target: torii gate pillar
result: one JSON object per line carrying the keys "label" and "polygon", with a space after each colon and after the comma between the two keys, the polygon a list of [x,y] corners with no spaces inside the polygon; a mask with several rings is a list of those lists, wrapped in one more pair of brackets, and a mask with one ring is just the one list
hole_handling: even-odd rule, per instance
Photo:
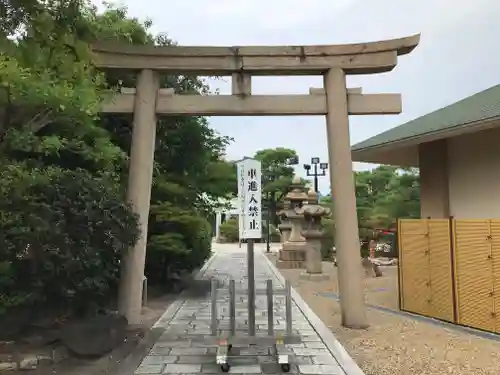
{"label": "torii gate pillar", "polygon": [[132,136],[129,165],[129,171],[127,193],[127,200],[132,206],[139,219],[140,236],[134,247],[128,250],[121,260],[121,275],[118,302],[119,311],[125,315],[131,325],[140,324],[142,305],[142,293],[145,264],[149,214],[154,161],[156,130],[156,104],[159,87],[159,75],[151,69],[142,69],[138,75],[135,96]]}
{"label": "torii gate pillar", "polygon": [[328,70],[324,77],[324,87],[326,95],[327,112],[326,117],[329,160],[331,168],[330,179],[333,202],[333,208],[335,220],[335,241],[337,249],[338,275],[339,292],[342,321],[343,325],[352,328],[364,328],[368,327],[366,312],[364,305],[364,293],[360,293],[363,289],[359,250],[360,246],[356,205],[354,174],[352,168],[352,160],[350,146],[349,123],[346,81],[344,70],[338,68]]}

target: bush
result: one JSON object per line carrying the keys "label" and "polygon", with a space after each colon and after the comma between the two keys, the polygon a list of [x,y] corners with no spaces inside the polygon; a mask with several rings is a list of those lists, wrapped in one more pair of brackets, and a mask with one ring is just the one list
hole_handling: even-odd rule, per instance
{"label": "bush", "polygon": [[[271,223],[270,224],[269,228],[270,230],[270,240],[275,243],[278,242],[279,244],[281,238],[279,229]],[[265,220],[262,224],[262,236],[265,243],[267,240],[267,223]]]}
{"label": "bush", "polygon": [[324,236],[321,242],[321,253],[324,260],[331,260],[333,253],[333,247],[335,246],[334,223],[333,219],[327,218],[323,218],[322,223],[322,229],[324,232]]}
{"label": "bush", "polygon": [[203,265],[211,254],[212,229],[208,220],[192,208],[182,208],[166,202],[152,207],[149,228],[149,235],[146,262],[146,274],[153,283],[159,283],[165,286],[167,281],[184,273],[190,272]]}
{"label": "bush", "polygon": [[[332,249],[335,245],[334,222],[331,218],[324,218],[322,222],[322,229],[324,232],[324,237],[321,244],[321,250],[322,256],[324,260],[331,260],[333,251]],[[369,229],[363,228],[359,228],[359,237],[363,244],[360,247],[360,254],[363,258],[369,256],[369,241],[373,236],[373,231]]]}
{"label": "bush", "polygon": [[281,234],[278,228],[272,224],[270,224],[271,242],[278,243],[281,241]]}
{"label": "bush", "polygon": [[220,225],[220,235],[225,238],[226,242],[238,242],[239,238],[239,223],[237,218],[231,218]]}
{"label": "bush", "polygon": [[139,233],[137,218],[116,187],[116,182],[106,177],[96,177],[83,170],[70,171],[57,168],[27,169],[20,166],[2,167],[0,186],[0,264],[0,314],[12,308],[34,304],[38,307],[59,307],[81,313],[88,312],[107,304],[111,292],[115,292],[119,276],[119,263],[122,253],[134,245]]}

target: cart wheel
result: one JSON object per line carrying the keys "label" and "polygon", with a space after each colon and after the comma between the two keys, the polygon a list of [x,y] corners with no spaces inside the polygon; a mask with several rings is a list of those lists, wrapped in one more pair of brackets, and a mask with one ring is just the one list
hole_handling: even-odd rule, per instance
{"label": "cart wheel", "polygon": [[225,373],[229,372],[230,368],[230,366],[227,362],[226,364],[222,364],[221,367],[222,372],[226,372]]}
{"label": "cart wheel", "polygon": [[281,365],[281,370],[286,373],[288,373],[290,370],[290,364],[286,363],[282,364]]}

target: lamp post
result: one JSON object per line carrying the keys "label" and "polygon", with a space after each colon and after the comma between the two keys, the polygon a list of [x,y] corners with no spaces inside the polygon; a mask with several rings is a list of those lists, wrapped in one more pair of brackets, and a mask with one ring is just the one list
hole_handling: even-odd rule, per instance
{"label": "lamp post", "polygon": [[[328,163],[324,163],[320,162],[320,158],[318,157],[314,157],[312,158],[311,159],[311,164],[304,164],[303,166],[306,171],[308,177],[314,177],[314,190],[317,194],[318,192],[318,176],[324,176],[326,175],[326,171],[328,168]],[[319,170],[321,171],[318,171],[318,165],[319,166]],[[311,169],[313,169],[313,172],[311,172]]]}

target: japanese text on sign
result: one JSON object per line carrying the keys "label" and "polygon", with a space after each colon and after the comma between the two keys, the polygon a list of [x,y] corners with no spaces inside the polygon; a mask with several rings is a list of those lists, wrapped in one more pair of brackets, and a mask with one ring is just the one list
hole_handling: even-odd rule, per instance
{"label": "japanese text on sign", "polygon": [[261,163],[254,159],[246,158],[238,163],[238,201],[240,205],[240,218],[239,216],[240,239],[254,239],[261,238],[262,234],[261,225],[262,216],[261,207]]}

